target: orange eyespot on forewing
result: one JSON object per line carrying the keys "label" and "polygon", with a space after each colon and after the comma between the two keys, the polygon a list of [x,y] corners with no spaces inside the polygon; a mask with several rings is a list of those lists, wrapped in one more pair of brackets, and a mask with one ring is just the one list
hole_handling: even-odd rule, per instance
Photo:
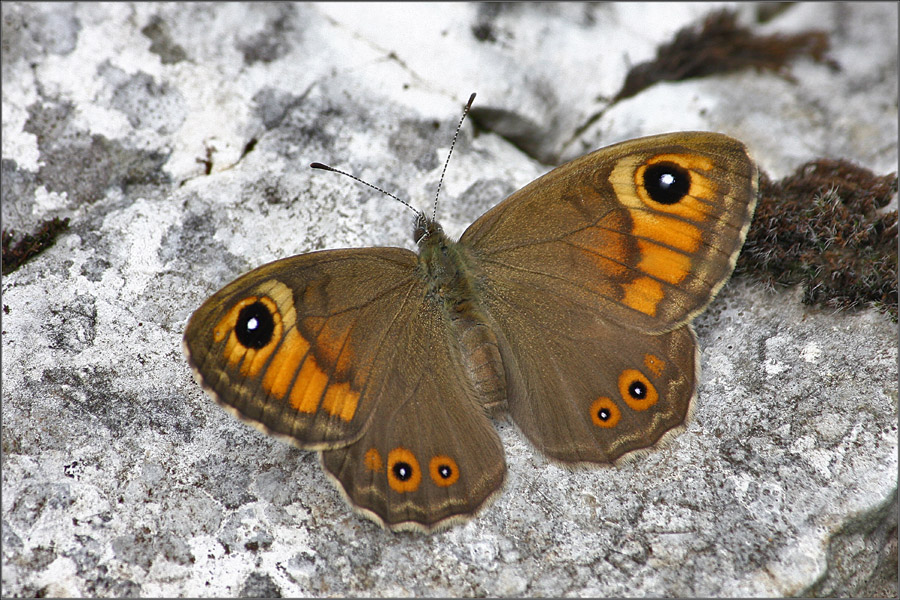
{"label": "orange eyespot on forewing", "polygon": [[645,375],[636,369],[626,369],[619,375],[618,385],[621,396],[630,408],[637,411],[643,411],[654,405],[659,399],[658,393],[655,387]]}
{"label": "orange eyespot on forewing", "polygon": [[389,452],[387,462],[387,471],[388,483],[393,490],[399,493],[412,492],[418,489],[421,482],[422,474],[418,462],[412,452],[402,447],[397,447]]}
{"label": "orange eyespot on forewing", "polygon": [[[272,398],[287,399],[291,407],[298,412],[311,414],[321,410],[344,421],[351,421],[357,412],[359,393],[352,389],[349,382],[332,380],[334,369],[323,369],[311,352],[311,344],[295,326],[296,320],[290,291],[282,283],[274,282],[257,295],[249,296],[236,303],[213,328],[213,337],[216,342],[226,341],[221,355],[232,368],[238,368],[242,376],[249,378],[261,377],[261,386]],[[343,374],[349,370],[350,352],[342,352]]]}
{"label": "orange eyespot on forewing", "polygon": [[598,397],[592,404],[590,410],[592,421],[595,425],[605,428],[614,428],[621,418],[621,412],[614,402],[609,397]]}
{"label": "orange eyespot on forewing", "polygon": [[222,355],[233,368],[240,364],[240,371],[243,376],[256,377],[277,345],[283,334],[282,318],[277,306],[273,300],[265,296],[261,297],[251,296],[240,301],[215,325],[213,332],[214,341],[220,342],[227,338]]}
{"label": "orange eyespot on forewing", "polygon": [[710,171],[715,166],[711,160],[703,156],[687,154],[661,154],[652,157],[639,166],[634,172],[634,184],[640,198],[646,205],[694,222],[703,222],[714,209],[710,203],[716,196],[716,186],[701,173]]}
{"label": "orange eyespot on forewing", "polygon": [[437,455],[431,459],[429,467],[431,477],[435,484],[441,487],[447,487],[456,482],[459,478],[459,468],[455,460],[448,456],[444,455]]}

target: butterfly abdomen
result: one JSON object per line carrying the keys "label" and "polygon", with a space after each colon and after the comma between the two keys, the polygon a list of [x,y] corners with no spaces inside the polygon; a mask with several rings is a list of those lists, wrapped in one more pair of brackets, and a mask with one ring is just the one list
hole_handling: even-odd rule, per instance
{"label": "butterfly abdomen", "polygon": [[503,405],[506,401],[506,380],[498,343],[496,336],[487,324],[477,319],[474,315],[458,313],[450,322],[455,329],[460,348],[460,357],[484,407],[491,408]]}

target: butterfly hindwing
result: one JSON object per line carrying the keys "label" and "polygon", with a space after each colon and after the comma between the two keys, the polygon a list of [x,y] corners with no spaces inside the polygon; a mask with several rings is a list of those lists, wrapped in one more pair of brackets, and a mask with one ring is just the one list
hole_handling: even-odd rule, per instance
{"label": "butterfly hindwing", "polygon": [[613,325],[578,304],[561,297],[548,297],[537,301],[530,298],[522,284],[505,282],[494,285],[484,298],[498,329],[504,365],[507,369],[507,387],[509,411],[515,422],[534,445],[546,455],[565,462],[613,462],[626,453],[655,445],[669,431],[682,425],[688,416],[696,388],[698,374],[696,340],[689,324],[661,334],[650,334]]}
{"label": "butterfly hindwing", "polygon": [[446,315],[434,305],[425,304],[414,314],[407,314],[395,323],[398,357],[386,366],[389,375],[390,399],[379,403],[372,417],[372,423],[357,442],[349,446],[322,452],[322,462],[327,472],[339,482],[352,504],[366,512],[373,513],[391,528],[432,530],[471,516],[502,486],[506,469],[503,449],[496,431],[484,411],[459,358],[460,349]]}

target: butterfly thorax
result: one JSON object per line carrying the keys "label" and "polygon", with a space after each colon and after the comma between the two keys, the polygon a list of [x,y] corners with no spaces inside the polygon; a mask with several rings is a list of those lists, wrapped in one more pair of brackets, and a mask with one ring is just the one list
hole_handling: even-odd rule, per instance
{"label": "butterfly thorax", "polygon": [[429,220],[417,225],[416,232],[419,248],[419,271],[426,284],[426,293],[428,297],[441,303],[451,312],[458,312],[464,304],[470,304],[475,295],[471,271],[457,243],[449,239],[437,222]]}
{"label": "butterfly thorax", "polygon": [[460,344],[460,357],[466,366],[467,371],[485,406],[498,405],[506,400],[506,388],[505,373],[499,350],[499,346],[490,317],[480,305],[478,289],[478,277],[464,248],[447,237],[438,223],[432,220],[418,219],[415,232],[419,247],[419,272],[425,284],[425,304],[434,308],[438,307],[449,326],[454,329]]}

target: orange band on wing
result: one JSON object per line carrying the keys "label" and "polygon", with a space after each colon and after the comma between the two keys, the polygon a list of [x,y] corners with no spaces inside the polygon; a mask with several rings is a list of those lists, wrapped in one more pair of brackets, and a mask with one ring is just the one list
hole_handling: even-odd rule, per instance
{"label": "orange band on wing", "polygon": [[695,252],[700,246],[702,239],[702,231],[684,220],[648,212],[641,212],[641,218],[634,218],[633,231],[635,236],[656,241],[676,249],[689,253]]}
{"label": "orange band on wing", "polygon": [[345,421],[351,421],[356,412],[359,398],[359,393],[352,391],[348,382],[341,383],[333,383],[329,385],[325,393],[322,403],[322,409],[334,416],[337,416]]}
{"label": "orange band on wing", "polygon": [[322,395],[328,383],[328,377],[319,367],[313,356],[309,354],[304,361],[290,394],[290,405],[299,412],[310,413],[315,413],[318,408]]}
{"label": "orange band on wing", "polygon": [[677,284],[684,280],[691,270],[691,261],[689,256],[660,245],[642,240],[637,240],[641,258],[637,268],[648,275],[671,284]]}
{"label": "orange band on wing", "polygon": [[655,316],[658,304],[663,299],[664,295],[661,283],[649,277],[639,277],[633,281],[622,285],[624,295],[622,302],[629,307],[650,316]]}
{"label": "orange band on wing", "polygon": [[282,342],[265,373],[263,380],[263,388],[273,396],[282,399],[288,392],[300,365],[310,348],[309,343],[300,335],[296,329],[291,329],[285,336]]}
{"label": "orange band on wing", "polygon": [[[307,352],[290,394],[290,404],[296,410],[303,413],[315,413],[319,408],[345,421],[350,421],[356,414],[360,394],[352,389],[349,382],[330,382],[329,377],[319,366],[314,357]],[[272,381],[284,386],[287,375],[275,375]],[[289,360],[295,360],[292,356]]]}

